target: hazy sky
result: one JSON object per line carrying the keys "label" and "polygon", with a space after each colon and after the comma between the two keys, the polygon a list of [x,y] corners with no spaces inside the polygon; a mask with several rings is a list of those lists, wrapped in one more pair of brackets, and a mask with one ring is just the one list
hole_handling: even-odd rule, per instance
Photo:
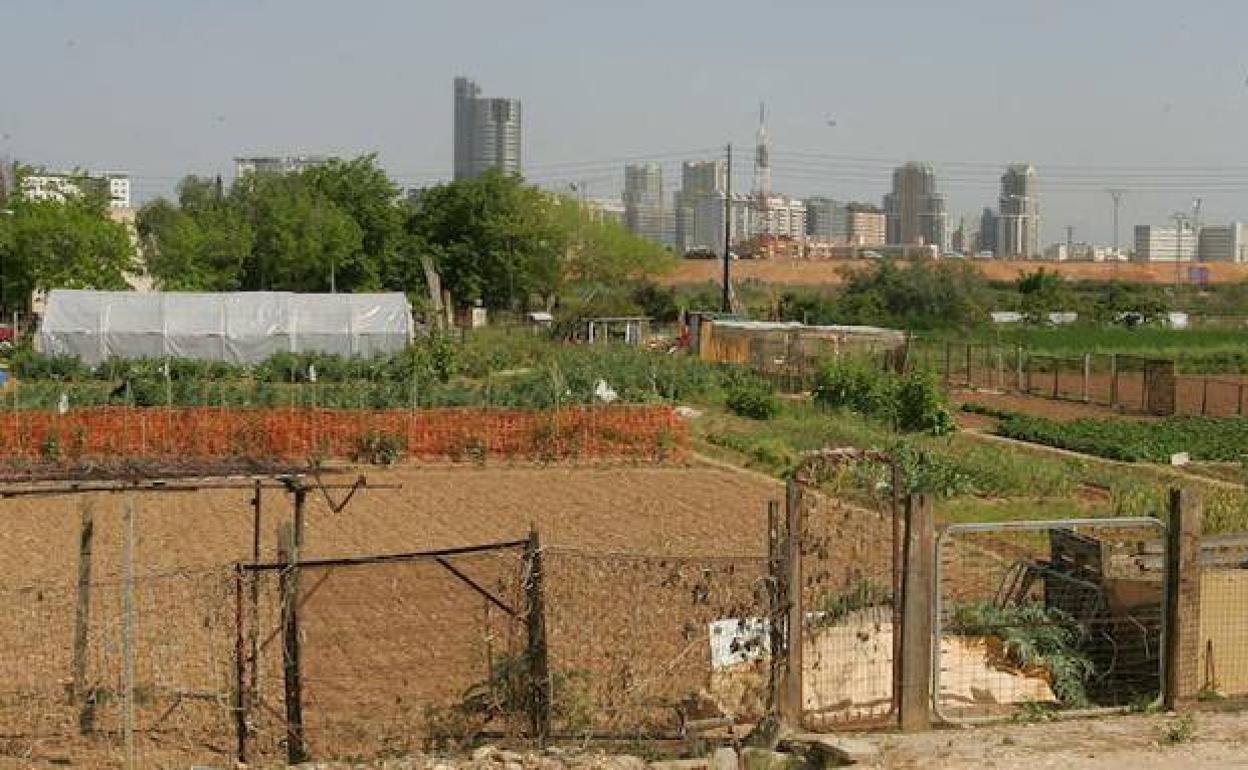
{"label": "hazy sky", "polygon": [[389,172],[405,185],[448,177],[451,163],[451,79],[459,73],[475,77],[486,94],[523,99],[526,173],[551,187],[584,180],[592,196],[618,195],[624,158],[662,161],[675,187],[680,159],[708,156],[732,140],[741,160],[734,184],[746,187],[759,99],[769,104],[775,188],[796,194],[823,193],[878,202],[894,163],[914,158],[935,164],[956,217],[995,203],[997,180],[1005,162],[1031,161],[1040,172],[1045,241],[1063,238],[1065,225],[1075,225],[1077,238],[1111,238],[1109,186],[1128,188],[1121,222],[1124,243],[1134,222],[1159,221],[1202,195],[1204,221],[1248,220],[1248,2],[997,0],[805,2],[527,0],[499,2],[268,0],[0,0],[3,65],[0,83],[0,152],[34,164],[129,170],[140,200],[168,192],[185,172],[231,174],[233,156],[244,153],[377,152]]}

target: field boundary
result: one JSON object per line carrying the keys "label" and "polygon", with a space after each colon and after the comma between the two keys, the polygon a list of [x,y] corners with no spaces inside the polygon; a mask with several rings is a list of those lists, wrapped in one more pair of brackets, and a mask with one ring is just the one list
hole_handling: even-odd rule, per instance
{"label": "field boundary", "polygon": [[594,406],[542,411],[503,409],[371,410],[172,407],[168,408],[101,407],[59,412],[17,412],[0,417],[0,455],[15,461],[69,461],[153,458],[343,459],[390,463],[403,456],[484,462],[490,456],[531,458],[545,461],[578,458],[622,457],[659,460],[681,458],[689,446],[689,429],[668,406]]}

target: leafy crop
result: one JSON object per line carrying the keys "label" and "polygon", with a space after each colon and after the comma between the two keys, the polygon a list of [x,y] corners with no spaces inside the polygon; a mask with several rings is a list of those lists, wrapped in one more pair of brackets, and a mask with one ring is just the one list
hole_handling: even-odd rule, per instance
{"label": "leafy crop", "polygon": [[1195,460],[1220,461],[1236,461],[1248,456],[1248,418],[1173,417],[1151,422],[1107,419],[1083,419],[1070,422],[1058,422],[1044,418],[1012,413],[1002,419],[997,429],[999,434],[1007,437],[1124,461],[1167,462],[1173,454],[1187,452]]}

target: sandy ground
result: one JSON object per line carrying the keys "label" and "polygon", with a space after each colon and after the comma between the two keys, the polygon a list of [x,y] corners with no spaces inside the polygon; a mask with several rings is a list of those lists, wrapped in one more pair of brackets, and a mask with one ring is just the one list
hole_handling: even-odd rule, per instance
{"label": "sandy ground", "polygon": [[1248,713],[1203,713],[1192,716],[1192,737],[1177,743],[1166,742],[1166,732],[1174,732],[1181,718],[1172,715],[1132,716],[1033,724],[1013,724],[987,727],[943,729],[918,735],[863,736],[882,748],[878,762],[866,766],[894,770],[917,768],[1027,768],[1031,770],[1058,768],[1065,770],[1127,768],[1134,770],[1160,770],[1164,768],[1248,768],[1245,740],[1248,736]]}

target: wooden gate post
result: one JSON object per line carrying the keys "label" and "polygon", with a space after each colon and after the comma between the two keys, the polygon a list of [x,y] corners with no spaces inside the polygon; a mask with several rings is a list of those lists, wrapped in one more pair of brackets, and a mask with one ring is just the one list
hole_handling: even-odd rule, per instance
{"label": "wooden gate post", "polygon": [[1170,491],[1170,518],[1167,535],[1165,586],[1165,655],[1162,667],[1165,675],[1164,700],[1166,708],[1172,710],[1195,698],[1202,687],[1198,662],[1200,646],[1201,580],[1200,550],[1202,506],[1199,497],[1189,490],[1175,488]]}
{"label": "wooden gate post", "polygon": [[528,671],[530,681],[529,710],[531,737],[538,747],[544,747],[549,739],[552,702],[552,692],[549,668],[549,656],[545,624],[544,601],[544,582],[541,546],[537,530],[533,527],[529,534],[524,554],[527,577],[525,584],[527,610],[526,616]]}
{"label": "wooden gate post", "polygon": [[938,587],[934,586],[934,528],[930,498],[923,493],[908,497],[906,513],[907,518],[903,601],[902,646],[902,675],[899,710],[901,731],[910,732],[930,729],[931,692],[933,657],[933,596]]}
{"label": "wooden gate post", "polygon": [[84,735],[89,734],[94,727],[94,694],[87,691],[86,676],[89,629],[93,531],[93,503],[88,497],[81,500],[81,523],[79,549],[77,596],[73,645],[72,678],[72,699],[78,710],[79,732]]}
{"label": "wooden gate post", "polygon": [[786,585],[785,658],[780,715],[782,720],[792,725],[801,724],[803,708],[802,689],[803,665],[804,617],[802,589],[802,555],[801,551],[802,531],[802,490],[797,480],[789,478],[786,489],[785,564],[787,568]]}
{"label": "wooden gate post", "polygon": [[[286,718],[286,743],[288,764],[299,764],[307,759],[302,709],[301,664],[298,614],[299,594],[299,577],[297,564],[299,557],[299,539],[296,534],[296,527],[284,523],[280,528],[279,543],[279,558],[287,564],[280,574],[282,625],[282,645]],[[296,510],[300,507],[300,500],[297,495]]]}

